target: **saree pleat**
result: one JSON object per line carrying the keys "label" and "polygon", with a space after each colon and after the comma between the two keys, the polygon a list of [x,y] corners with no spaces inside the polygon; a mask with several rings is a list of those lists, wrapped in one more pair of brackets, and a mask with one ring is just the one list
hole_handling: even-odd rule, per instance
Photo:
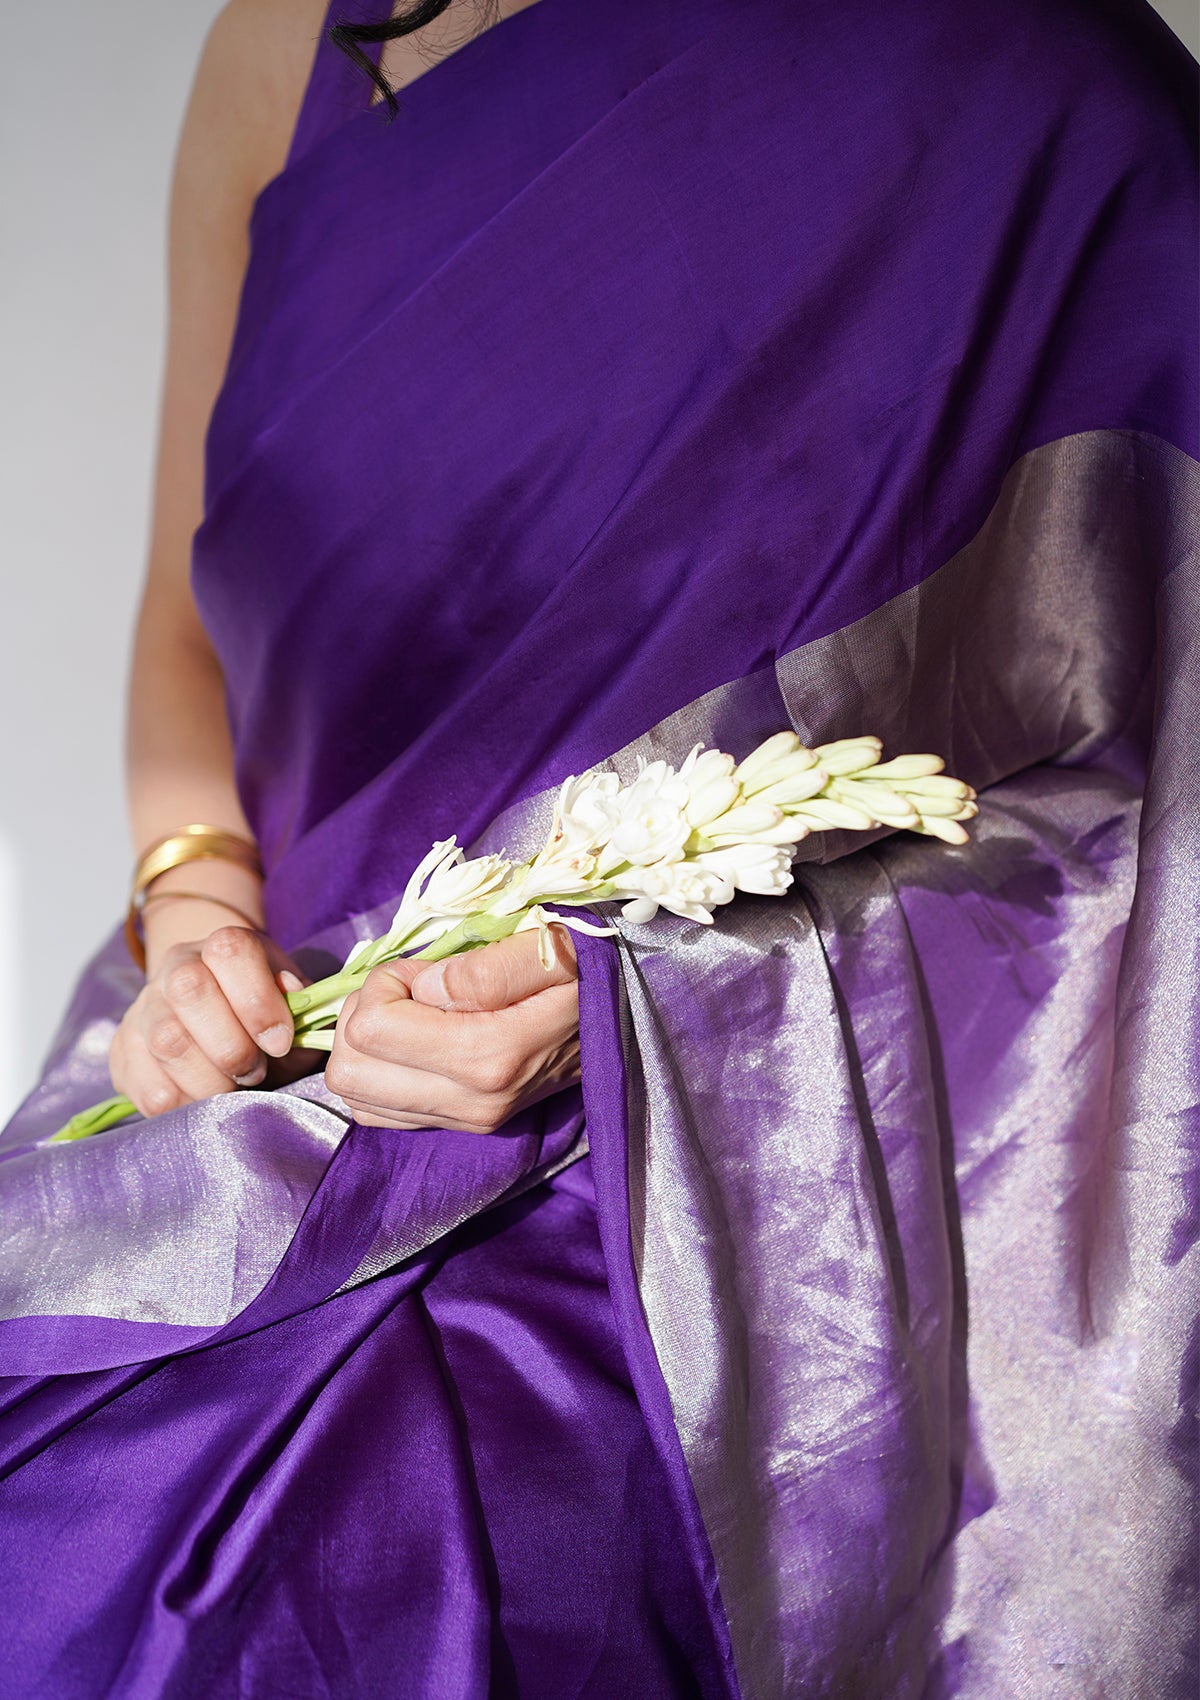
{"label": "saree pleat", "polygon": [[826,833],[803,843],[787,899],[739,897],[710,928],[667,917],[579,943],[582,1080],[487,1137],[357,1127],[319,1075],[272,1093],[241,1091],[63,1148],[36,1142],[107,1088],[107,1045],[141,982],[116,932],[85,971],[42,1077],[0,1144],[0,1593],[8,1642],[2,1696],[722,1697],[726,1700],[1175,1700],[1194,1685],[1194,1367],[1198,1209],[1197,515],[1195,67],[1141,0],[796,7],[779,0],[543,0],[484,32],[402,91],[395,125],[367,109],[367,84],[322,40],[284,169],[258,196],[235,337],[206,442],[206,503],[191,562],[196,600],[224,670],[240,794],[264,852],[269,930],[315,974],[379,929],[435,837],[522,855],[542,840],[562,778],[713,745],[739,754],[787,724],[809,741],[872,731],[890,750],[935,749],[982,794],[969,845]]}

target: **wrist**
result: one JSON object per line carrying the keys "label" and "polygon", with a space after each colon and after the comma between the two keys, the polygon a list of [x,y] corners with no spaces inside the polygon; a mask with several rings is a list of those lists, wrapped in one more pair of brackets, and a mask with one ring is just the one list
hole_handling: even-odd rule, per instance
{"label": "wrist", "polygon": [[173,945],[201,940],[223,926],[250,926],[263,930],[262,880],[248,870],[233,864],[214,860],[188,863],[171,869],[156,878],[148,892],[141,925],[146,954],[146,974],[149,979]]}
{"label": "wrist", "polygon": [[[177,901],[160,905],[147,912],[144,924],[145,974],[147,979],[152,978],[172,948],[179,945],[201,943],[222,927],[247,927],[247,919],[211,900],[180,897]],[[262,932],[261,923],[254,930]]]}

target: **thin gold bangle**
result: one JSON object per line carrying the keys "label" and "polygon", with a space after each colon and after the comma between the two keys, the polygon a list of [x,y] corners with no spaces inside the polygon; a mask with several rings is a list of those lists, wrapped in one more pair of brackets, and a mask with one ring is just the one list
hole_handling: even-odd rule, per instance
{"label": "thin gold bangle", "polygon": [[147,964],[143,933],[139,929],[138,921],[143,921],[145,910],[152,904],[181,899],[203,902],[218,906],[235,915],[250,929],[256,932],[260,931],[260,924],[247,913],[235,905],[224,900],[201,893],[173,891],[162,893],[153,893],[143,897],[139,904],[131,906],[125,922],[125,937],[130,953],[138,967],[144,972]]}
{"label": "thin gold bangle", "polygon": [[260,931],[260,923],[239,907],[225,900],[204,893],[173,890],[169,892],[151,893],[145,897],[139,907],[142,912],[152,904],[176,900],[187,900],[201,902],[221,907],[237,916],[253,931]]}

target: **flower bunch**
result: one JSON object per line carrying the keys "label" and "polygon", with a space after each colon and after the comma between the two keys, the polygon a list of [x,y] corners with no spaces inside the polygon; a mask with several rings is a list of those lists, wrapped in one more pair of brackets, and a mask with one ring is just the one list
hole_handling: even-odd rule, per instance
{"label": "flower bunch", "polygon": [[[705,925],[738,891],[777,897],[789,888],[794,847],[813,831],[902,828],[960,845],[968,838],[961,823],[977,814],[974,790],[946,774],[937,755],[909,755],[883,763],[880,740],[860,736],[809,748],[790,730],[770,737],[742,761],[697,743],[678,768],[663,760],[639,761],[637,775],[626,785],[613,773],[590,773],[567,779],[558,792],[548,839],[533,858],[518,863],[494,854],[468,860],[453,837],[436,843],[414,871],[386,934],[356,943],[339,972],[287,995],[298,1047],[329,1050],[340,1008],[375,966],[406,955],[436,961],[526,929],[538,929],[546,965],[550,922],[598,935],[616,931],[564,911],[618,901],[626,921],[649,923],[660,909]],[[83,1138],[135,1113],[128,1099],[117,1097],[83,1112],[52,1137],[54,1142]]]}
{"label": "flower bunch", "polygon": [[770,738],[738,765],[732,756],[696,745],[677,770],[665,761],[641,762],[635,780],[623,787],[615,774],[591,774],[568,780],[560,790],[548,843],[530,863],[512,871],[494,906],[499,912],[547,900],[566,905],[603,899],[622,901],[625,919],[647,923],[660,907],[693,921],[712,923],[714,908],[729,902],[737,891],[780,896],[790,887],[792,851],[812,831],[901,827],[960,844],[967,840],[961,822],[976,814],[975,794],[970,787],[943,774],[943,760],[931,755],[907,756],[883,764],[881,741],[873,737],[842,740],[810,749],[791,731]]}

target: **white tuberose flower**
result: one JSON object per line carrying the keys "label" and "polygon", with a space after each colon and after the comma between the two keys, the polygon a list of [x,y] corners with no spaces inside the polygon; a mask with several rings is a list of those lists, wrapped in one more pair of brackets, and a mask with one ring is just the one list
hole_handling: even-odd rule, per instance
{"label": "white tuberose flower", "polygon": [[697,861],[677,860],[632,869],[622,880],[617,896],[627,898],[622,910],[623,917],[632,922],[641,923],[653,919],[660,906],[686,919],[711,925],[713,908],[732,899],[734,892],[732,880],[722,872],[700,866]]}
{"label": "white tuberose flower", "polygon": [[704,853],[696,859],[697,866],[727,878],[737,891],[775,896],[783,895],[792,885],[790,848],[761,843],[742,843]]}
{"label": "white tuberose flower", "polygon": [[344,966],[348,967],[382,959],[386,956],[422,948],[449,930],[461,918],[486,908],[503,888],[511,872],[511,862],[494,854],[467,861],[455,838],[437,842],[413,871],[387,934],[373,943],[355,945]]}
{"label": "white tuberose flower", "polygon": [[767,895],[782,895],[792,884],[790,848],[745,841],[702,853],[685,860],[665,862],[634,870],[622,877],[619,895],[629,897],[621,910],[626,919],[639,924],[652,920],[660,907],[680,916],[706,924],[713,922],[713,908],[730,902],[737,891]]}
{"label": "white tuberose flower", "polygon": [[685,759],[677,777],[687,788],[687,798],[684,808],[685,818],[692,829],[702,829],[735,806],[741,794],[740,786],[734,775],[734,762],[731,756],[715,750],[705,750],[702,744],[696,744]]}
{"label": "white tuberose flower", "polygon": [[648,764],[640,763],[638,775],[632,783],[617,793],[618,815],[616,824],[599,854],[598,871],[602,877],[624,864],[643,866],[680,857],[691,830],[685,812],[688,800],[688,786],[666,762],[658,761]]}
{"label": "white tuberose flower", "polygon": [[548,839],[532,861],[513,870],[509,886],[492,906],[495,913],[513,913],[544,900],[562,900],[584,894],[596,884],[597,854],[607,843],[619,821],[618,794],[621,782],[613,772],[569,777],[561,786]]}
{"label": "white tuberose flower", "polygon": [[469,860],[465,859],[461,850],[456,850],[452,858],[446,858],[434,871],[416,901],[418,908],[431,916],[456,917],[475,912],[502,888],[511,870],[511,863],[503,857],[493,854]]}
{"label": "white tuberose flower", "polygon": [[593,853],[607,842],[618,821],[620,781],[616,773],[606,772],[568,778],[561,787],[557,803],[555,821],[548,848],[554,844],[557,835],[571,851]]}

